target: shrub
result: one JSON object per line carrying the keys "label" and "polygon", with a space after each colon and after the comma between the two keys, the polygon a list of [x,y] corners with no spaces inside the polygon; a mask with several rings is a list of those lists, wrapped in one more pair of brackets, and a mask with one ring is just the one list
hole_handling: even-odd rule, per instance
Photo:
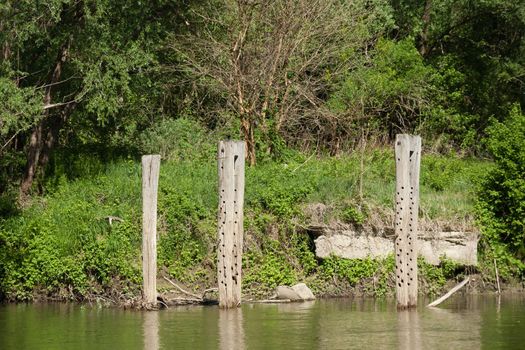
{"label": "shrub", "polygon": [[354,116],[354,120],[366,120],[366,129],[379,136],[384,136],[384,132],[388,131],[393,137],[393,131],[399,128],[410,130],[420,125],[429,116],[434,93],[432,83],[434,71],[431,67],[426,65],[417,50],[412,39],[405,39],[397,41],[381,39],[370,53],[374,56],[372,62],[367,62],[348,72],[343,83],[330,99],[327,105],[335,112],[346,112],[350,115]]}
{"label": "shrub", "polygon": [[419,280],[422,281],[428,293],[434,295],[440,292],[443,287],[446,283],[448,279],[455,277],[460,268],[458,264],[444,257],[440,257],[440,263],[437,267],[426,262],[423,257],[419,256],[418,261]]}
{"label": "shrub", "polygon": [[296,277],[291,265],[287,262],[285,257],[275,252],[267,251],[263,254],[255,252],[248,252],[243,255],[243,265],[246,269],[246,273],[243,277],[242,284],[247,287],[256,283],[264,287],[272,289],[279,285],[293,285],[296,281]]}
{"label": "shrub", "polygon": [[342,217],[343,221],[349,223],[357,225],[361,225],[365,223],[366,215],[361,208],[355,208],[351,206],[349,206],[342,211]]}
{"label": "shrub", "polygon": [[[494,157],[495,165],[494,169],[490,171],[482,183],[478,196],[478,201],[476,207],[479,220],[482,227],[483,238],[487,241],[496,258],[503,259],[509,264],[514,265],[514,272],[522,273],[525,269],[523,262],[525,258],[525,117],[517,106],[511,112],[508,119],[504,122],[494,122],[488,129],[489,136],[487,143],[488,149]],[[506,256],[506,252],[512,254],[512,256]]]}
{"label": "shrub", "polygon": [[256,207],[260,210],[265,210],[281,218],[289,218],[300,213],[299,203],[306,199],[308,194],[314,190],[311,179],[307,177],[302,177],[298,175],[294,175],[290,169],[281,165],[270,164],[261,166],[256,170],[251,168],[247,170],[247,185],[250,190],[246,194],[246,200],[247,206]]}
{"label": "shrub", "polygon": [[145,154],[160,154],[163,159],[183,160],[196,159],[212,159],[215,154],[216,146],[207,136],[208,132],[196,121],[184,118],[177,119],[165,119],[143,133],[140,139],[140,150]]}
{"label": "shrub", "polygon": [[374,260],[370,258],[362,259],[345,259],[332,256],[323,261],[320,267],[321,274],[327,278],[331,278],[333,275],[346,280],[349,284],[354,285],[364,278],[373,277],[377,270],[378,270],[379,264],[378,260]]}

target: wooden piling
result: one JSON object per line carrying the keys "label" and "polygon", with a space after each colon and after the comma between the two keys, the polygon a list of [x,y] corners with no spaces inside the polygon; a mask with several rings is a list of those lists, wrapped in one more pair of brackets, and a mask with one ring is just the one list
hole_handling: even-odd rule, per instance
{"label": "wooden piling", "polygon": [[156,262],[157,258],[156,243],[157,200],[158,182],[160,167],[160,155],[144,155],[142,158],[142,187],[143,209],[143,243],[142,247],[143,263],[143,301],[149,304],[155,304],[157,295],[156,288],[156,273],[157,269]]}
{"label": "wooden piling", "polygon": [[219,307],[224,308],[231,308],[239,306],[241,302],[241,275],[243,240],[243,219],[245,148],[245,143],[241,141],[220,141],[218,147],[219,204],[218,225],[218,273]]}
{"label": "wooden piling", "polygon": [[395,231],[396,289],[397,307],[403,309],[417,306],[418,282],[417,259],[417,232],[419,201],[419,175],[421,151],[421,137],[398,133],[395,144],[396,170],[396,200]]}

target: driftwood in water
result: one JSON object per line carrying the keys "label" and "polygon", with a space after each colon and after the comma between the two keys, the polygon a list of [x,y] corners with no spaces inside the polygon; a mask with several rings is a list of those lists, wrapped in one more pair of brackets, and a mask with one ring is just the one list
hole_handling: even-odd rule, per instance
{"label": "driftwood in water", "polygon": [[469,277],[467,277],[464,281],[460,283],[453,288],[443,296],[431,303],[426,306],[431,307],[433,307],[438,305],[447,299],[453,294],[463,287],[464,286],[469,282]]}

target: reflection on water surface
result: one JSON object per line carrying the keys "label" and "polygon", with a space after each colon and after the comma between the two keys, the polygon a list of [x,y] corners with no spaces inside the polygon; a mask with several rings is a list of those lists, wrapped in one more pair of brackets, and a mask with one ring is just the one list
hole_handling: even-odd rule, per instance
{"label": "reflection on water surface", "polygon": [[62,304],[8,305],[0,306],[0,349],[148,349],[218,349],[222,350],[271,349],[478,349],[521,349],[525,343],[525,296],[521,295],[502,296],[498,303],[498,296],[485,296],[453,297],[438,308],[425,308],[423,303],[417,310],[397,312],[394,302],[356,299],[340,299],[292,304],[247,304],[236,310],[220,310],[216,307],[180,307],[158,312],[143,312]]}

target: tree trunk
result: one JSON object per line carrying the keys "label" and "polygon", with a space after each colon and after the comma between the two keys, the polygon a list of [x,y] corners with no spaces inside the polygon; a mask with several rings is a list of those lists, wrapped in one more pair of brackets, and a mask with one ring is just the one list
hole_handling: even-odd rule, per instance
{"label": "tree trunk", "polygon": [[254,124],[253,120],[245,117],[241,117],[241,127],[244,137],[246,144],[246,157],[250,166],[254,166],[256,163],[255,147],[254,132]]}
{"label": "tree trunk", "polygon": [[43,175],[50,158],[52,151],[57,143],[60,130],[61,130],[66,120],[67,116],[72,110],[74,105],[70,104],[58,115],[53,116],[48,118],[45,129],[46,131],[45,137],[42,140],[42,149],[40,153],[39,166]]}
{"label": "tree trunk", "polygon": [[25,174],[21,182],[20,189],[20,199],[23,200],[27,195],[31,187],[37,170],[37,166],[39,162],[41,149],[42,149],[42,142],[43,124],[41,120],[33,130],[30,137],[27,154],[27,161]]}
{"label": "tree trunk", "polygon": [[[58,116],[50,116],[52,109],[45,109],[42,118],[32,131],[27,151],[27,160],[25,173],[20,185],[20,194],[19,201],[23,203],[31,188],[39,168],[42,164],[46,165],[49,158],[49,153],[55,142],[61,123],[54,127],[55,121],[48,119],[53,118],[61,118]],[[65,43],[61,48],[56,61],[55,67],[51,76],[50,81],[45,93],[44,100],[44,106],[50,105],[52,100],[52,88],[60,79],[62,71],[62,67],[67,58],[69,45]],[[43,153],[45,156],[41,159]]]}
{"label": "tree trunk", "polygon": [[424,11],[422,18],[423,25],[421,34],[420,39],[421,40],[419,50],[421,56],[425,57],[429,52],[429,38],[428,38],[430,22],[430,14],[432,6],[432,0],[426,0],[425,4]]}

